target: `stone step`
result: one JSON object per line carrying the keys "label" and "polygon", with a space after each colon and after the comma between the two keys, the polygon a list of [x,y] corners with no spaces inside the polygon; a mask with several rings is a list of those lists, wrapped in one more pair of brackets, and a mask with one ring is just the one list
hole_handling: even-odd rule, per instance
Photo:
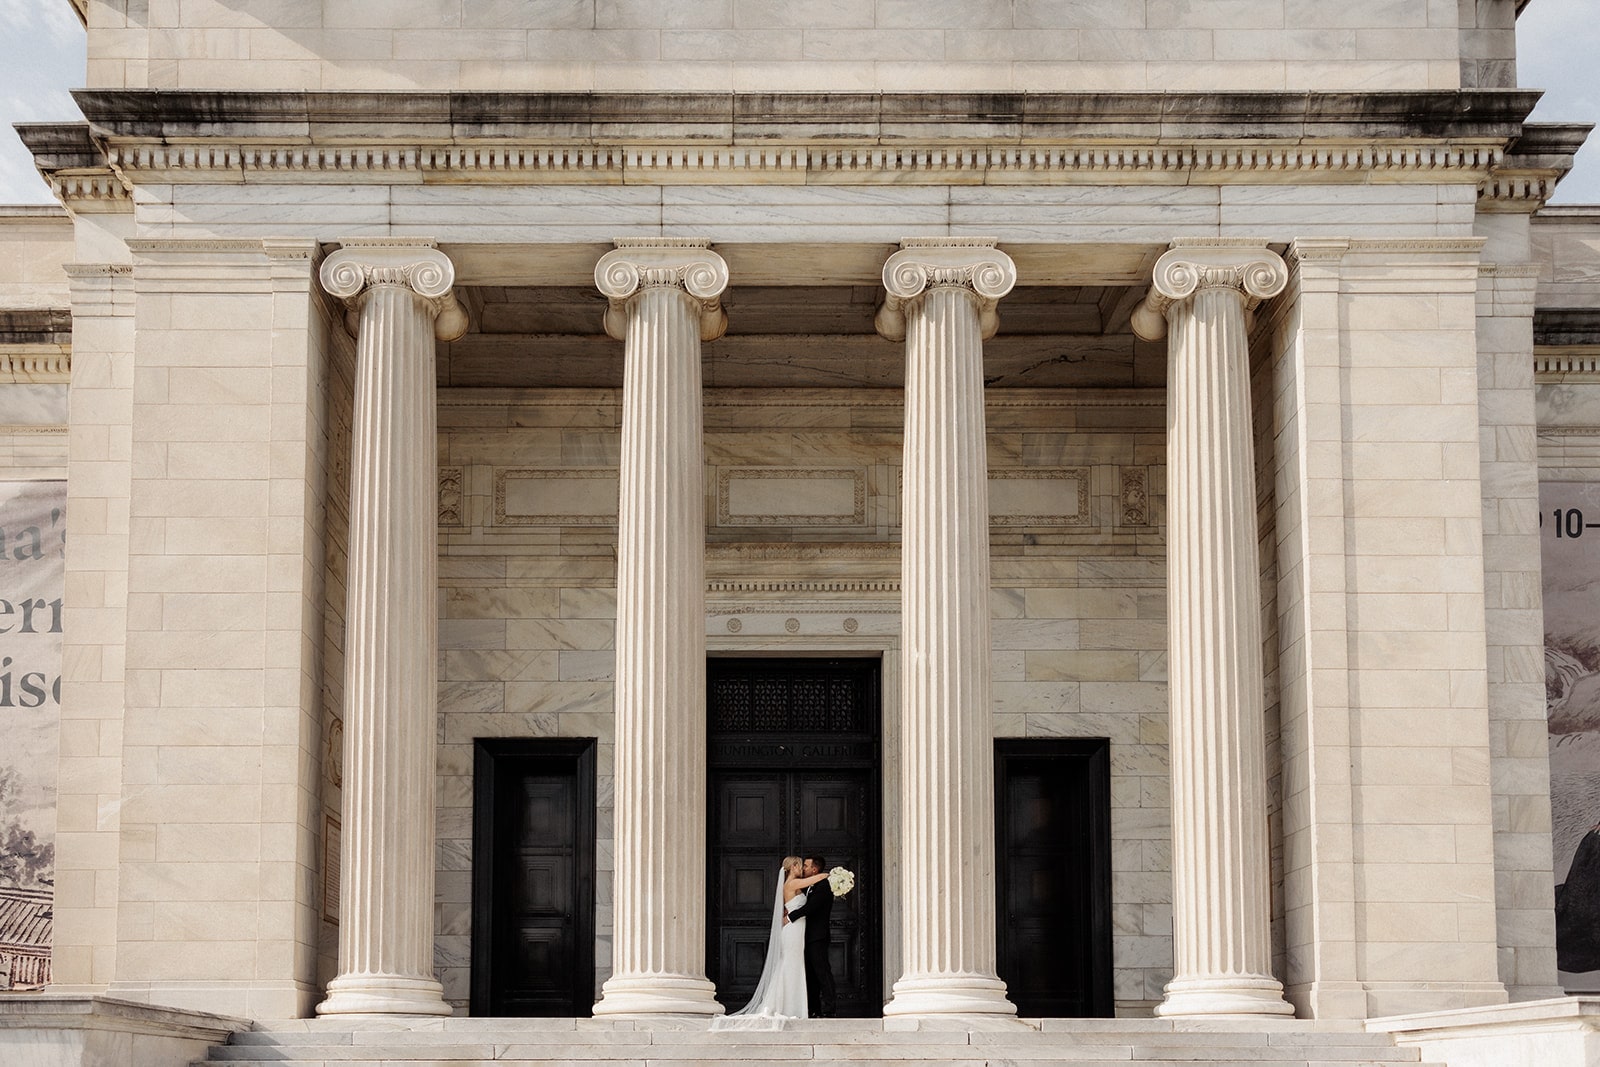
{"label": "stone step", "polygon": [[706,1044],[718,1042],[773,1046],[872,1045],[1009,1045],[1021,1043],[1034,1046],[1127,1044],[1193,1046],[1241,1045],[1277,1047],[1392,1049],[1392,1043],[1387,1034],[1358,1032],[1280,1032],[1079,1030],[1034,1032],[1018,1031],[982,1031],[966,1033],[937,1031],[872,1031],[819,1033],[793,1030],[773,1032],[753,1031],[716,1033],[676,1031],[631,1031],[515,1030],[491,1028],[476,1030],[407,1031],[402,1038],[387,1031],[322,1032],[312,1031],[253,1031],[234,1034],[231,1046],[306,1046],[329,1045],[370,1046],[400,1042],[409,1046],[440,1045],[585,1044],[603,1046]]}
{"label": "stone step", "polygon": [[197,1067],[508,1067],[561,1064],[585,1067],[670,1067],[774,1062],[886,1067],[933,1063],[943,1067],[1018,1067],[1113,1064],[1119,1067],[1241,1067],[1422,1067],[1417,1049],[1395,1047],[1387,1035],[1292,1020],[1240,1027],[1239,1023],[1142,1019],[1032,1020],[976,1030],[952,1021],[911,1023],[903,1020],[811,1020],[782,1031],[708,1032],[703,1021],[686,1023],[575,1019],[451,1019],[420,1022],[292,1020],[234,1034],[228,1045],[215,1047]]}
{"label": "stone step", "polygon": [[[918,1067],[932,1063],[942,1067],[1046,1067],[1053,1064],[1066,1064],[1070,1067],[1192,1067],[1197,1063],[1234,1067],[1387,1067],[1393,1060],[1333,1061],[1314,1058],[1255,1060],[1216,1059],[1204,1061],[1142,1058],[1133,1056],[1067,1060],[1056,1057],[1002,1056],[935,1059],[887,1054],[871,1058],[842,1060],[819,1057],[803,1061],[814,1065],[833,1064],[842,1067]],[[700,1067],[744,1067],[765,1061],[746,1058],[725,1058],[703,1055],[692,1060],[664,1060],[646,1057],[616,1057],[604,1060],[547,1058],[527,1059],[374,1059],[362,1061],[295,1058],[269,1061],[277,1067],[374,1067],[600,1067],[681,1067],[688,1061]],[[199,1060],[194,1067],[260,1067],[260,1060]],[[1410,1062],[1416,1067],[1449,1067],[1445,1064]]]}
{"label": "stone step", "polygon": [[[1419,1058],[1411,1049],[1331,1048],[1282,1048],[1260,1045],[1072,1045],[1042,1046],[1025,1040],[1003,1045],[831,1045],[787,1046],[783,1059],[892,1059],[896,1061],[946,1061],[976,1056],[1003,1059],[1048,1059],[1065,1062],[1095,1059],[1146,1059],[1150,1061],[1203,1062],[1273,1061],[1287,1056],[1341,1064],[1353,1062],[1383,1062],[1387,1064],[1414,1064]],[[581,1059],[592,1062],[644,1058],[653,1061],[695,1062],[708,1056],[759,1061],[773,1057],[774,1046],[707,1043],[700,1045],[424,1045],[220,1046],[209,1053],[212,1062],[281,1062],[288,1057],[316,1057],[330,1062],[395,1061],[492,1061],[496,1059]]]}

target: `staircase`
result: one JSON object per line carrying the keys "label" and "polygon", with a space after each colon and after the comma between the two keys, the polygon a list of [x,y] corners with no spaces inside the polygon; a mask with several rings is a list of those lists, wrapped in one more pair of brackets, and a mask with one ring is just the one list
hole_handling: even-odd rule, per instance
{"label": "staircase", "polygon": [[1251,1067],[1374,1067],[1399,1063],[1422,1067],[1417,1049],[1395,1047],[1387,1035],[1297,1020],[1256,1022],[1135,1019],[1051,1019],[969,1025],[950,1020],[812,1020],[779,1032],[708,1032],[705,1021],[451,1018],[412,1022],[319,1019],[257,1024],[254,1030],[238,1032],[193,1067],[481,1067],[528,1067],[554,1064],[587,1067],[728,1067],[756,1063],[848,1064],[852,1067],[910,1067],[930,1063],[948,1067],[1030,1067],[1055,1063],[1083,1067],[1191,1067],[1247,1064]]}

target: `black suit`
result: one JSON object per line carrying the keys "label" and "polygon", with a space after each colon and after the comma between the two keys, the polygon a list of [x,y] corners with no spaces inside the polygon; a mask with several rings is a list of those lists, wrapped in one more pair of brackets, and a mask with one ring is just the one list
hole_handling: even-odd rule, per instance
{"label": "black suit", "polygon": [[835,1013],[835,986],[829,963],[830,921],[834,896],[828,881],[824,879],[806,890],[806,902],[790,913],[791,922],[806,917],[804,963],[807,983],[808,1011],[811,1017],[832,1017]]}

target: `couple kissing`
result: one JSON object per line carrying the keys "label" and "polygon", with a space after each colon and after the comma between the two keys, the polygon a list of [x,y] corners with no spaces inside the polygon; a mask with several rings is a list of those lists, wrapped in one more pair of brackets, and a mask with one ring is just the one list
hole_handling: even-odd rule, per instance
{"label": "couple kissing", "polygon": [[831,913],[834,897],[826,864],[822,856],[785,857],[778,873],[773,919],[764,966],[751,1001],[741,1010],[712,1022],[713,1029],[781,1028],[786,1020],[833,1017],[835,1009],[835,986],[828,959]]}

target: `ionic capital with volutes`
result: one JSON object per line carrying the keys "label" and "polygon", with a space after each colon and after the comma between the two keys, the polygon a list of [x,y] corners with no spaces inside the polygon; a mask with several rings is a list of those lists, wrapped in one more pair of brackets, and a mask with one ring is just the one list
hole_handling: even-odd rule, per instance
{"label": "ionic capital with volutes", "polygon": [[906,306],[936,287],[965,289],[975,302],[982,339],[992,338],[998,327],[997,303],[1016,285],[1016,268],[1010,257],[997,249],[994,238],[925,238],[903,240],[900,250],[889,257],[882,272],[886,297],[875,318],[877,333],[890,340],[906,339]]}
{"label": "ionic capital with volutes", "polygon": [[321,264],[319,276],[324,289],[345,304],[348,310],[346,325],[352,335],[357,335],[359,311],[368,294],[376,287],[385,286],[407,289],[432,312],[435,338],[441,341],[455,340],[465,333],[469,324],[467,313],[454,294],[455,265],[430,242],[370,240],[345,242]]}
{"label": "ionic capital with volutes", "polygon": [[719,298],[728,285],[729,273],[725,261],[702,240],[661,238],[616,241],[616,248],[602,256],[595,267],[595,285],[610,303],[603,322],[607,334],[615,340],[626,340],[628,303],[645,289],[674,287],[699,305],[700,339],[707,342],[721,337],[728,322]]}
{"label": "ionic capital with volutes", "polygon": [[1132,314],[1131,325],[1137,337],[1149,341],[1159,340],[1166,335],[1169,309],[1203,289],[1232,289],[1240,295],[1246,315],[1262,302],[1282,292],[1288,281],[1288,270],[1282,258],[1257,240],[1234,241],[1178,242],[1158,259],[1154,269],[1151,289]]}

